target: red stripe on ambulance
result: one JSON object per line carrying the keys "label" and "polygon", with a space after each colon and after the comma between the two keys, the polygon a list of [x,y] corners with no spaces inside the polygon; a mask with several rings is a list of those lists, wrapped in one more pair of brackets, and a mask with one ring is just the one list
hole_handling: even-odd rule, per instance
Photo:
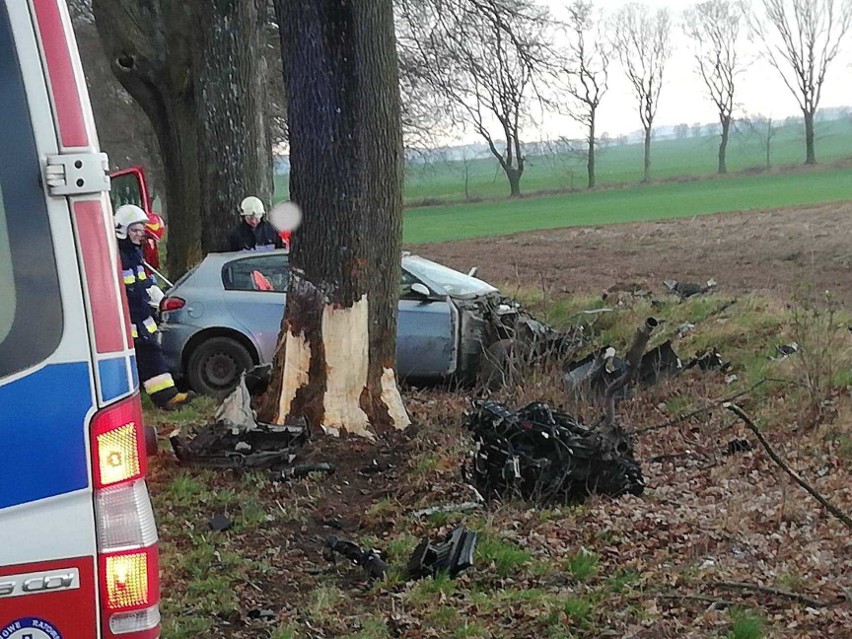
{"label": "red stripe on ambulance", "polygon": [[50,89],[60,135],[60,140],[63,147],[87,147],[90,143],[82,107],[79,89],[70,54],[67,38],[58,3],[54,0],[35,0],[34,5],[36,17],[41,35],[41,46],[43,50],[50,82]]}
{"label": "red stripe on ambulance", "polygon": [[73,206],[77,237],[83,260],[88,297],[92,310],[96,347],[98,353],[105,353],[123,351],[127,344],[121,330],[121,325],[127,321],[118,312],[123,303],[118,291],[118,267],[111,254],[106,234],[111,229],[106,229],[101,202],[96,200],[75,202]]}

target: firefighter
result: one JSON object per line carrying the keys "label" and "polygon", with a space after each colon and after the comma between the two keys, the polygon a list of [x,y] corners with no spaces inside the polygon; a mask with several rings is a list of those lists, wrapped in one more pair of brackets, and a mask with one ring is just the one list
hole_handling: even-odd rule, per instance
{"label": "firefighter", "polygon": [[115,229],[118,242],[122,273],[129,310],[139,378],[146,392],[157,407],[166,410],[174,410],[190,402],[193,397],[192,393],[178,392],[162,354],[157,334],[158,328],[152,316],[149,289],[155,284],[152,276],[148,275],[143,264],[142,245],[145,239],[147,216],[142,209],[134,205],[123,205],[115,213]]}
{"label": "firefighter", "polygon": [[263,219],[265,212],[263,202],[255,196],[248,196],[241,201],[240,210],[241,221],[231,230],[229,245],[231,251],[263,251],[278,248],[284,248],[284,244],[275,227],[269,222]]}

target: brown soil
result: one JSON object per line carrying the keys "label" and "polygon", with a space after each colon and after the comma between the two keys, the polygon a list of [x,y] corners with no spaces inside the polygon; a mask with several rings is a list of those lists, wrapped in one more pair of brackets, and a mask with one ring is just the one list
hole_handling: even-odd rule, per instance
{"label": "brown soil", "polygon": [[466,272],[473,266],[479,266],[479,277],[500,286],[545,286],[550,290],[577,293],[597,292],[621,282],[634,282],[652,290],[663,290],[662,279],[701,282],[714,277],[722,292],[742,293],[746,292],[769,293],[789,297],[802,287],[831,291],[841,302],[852,303],[852,278],[848,277],[852,255],[852,201],[807,207],[713,215],[676,220],[529,232],[503,237],[475,239],[408,247],[414,252]]}

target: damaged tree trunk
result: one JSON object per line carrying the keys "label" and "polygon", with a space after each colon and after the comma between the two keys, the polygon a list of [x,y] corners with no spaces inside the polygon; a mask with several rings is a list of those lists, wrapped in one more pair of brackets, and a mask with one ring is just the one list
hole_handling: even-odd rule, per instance
{"label": "damaged tree trunk", "polygon": [[370,438],[388,428],[404,428],[409,422],[395,382],[396,320],[400,274],[402,187],[402,148],[397,63],[391,0],[362,1],[356,0],[276,0],[275,7],[280,29],[289,107],[288,112],[291,152],[290,196],[302,208],[303,222],[294,235],[290,264],[291,280],[271,384],[259,407],[262,420],[283,424],[288,415],[299,415],[331,435],[346,432]]}

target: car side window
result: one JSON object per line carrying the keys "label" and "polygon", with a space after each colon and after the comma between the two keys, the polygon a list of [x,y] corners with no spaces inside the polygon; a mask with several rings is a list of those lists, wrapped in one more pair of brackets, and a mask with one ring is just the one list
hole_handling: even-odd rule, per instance
{"label": "car side window", "polygon": [[226,290],[269,292],[286,293],[289,280],[288,260],[286,255],[280,254],[276,255],[254,256],[228,262],[223,268],[222,273],[223,285]]}

